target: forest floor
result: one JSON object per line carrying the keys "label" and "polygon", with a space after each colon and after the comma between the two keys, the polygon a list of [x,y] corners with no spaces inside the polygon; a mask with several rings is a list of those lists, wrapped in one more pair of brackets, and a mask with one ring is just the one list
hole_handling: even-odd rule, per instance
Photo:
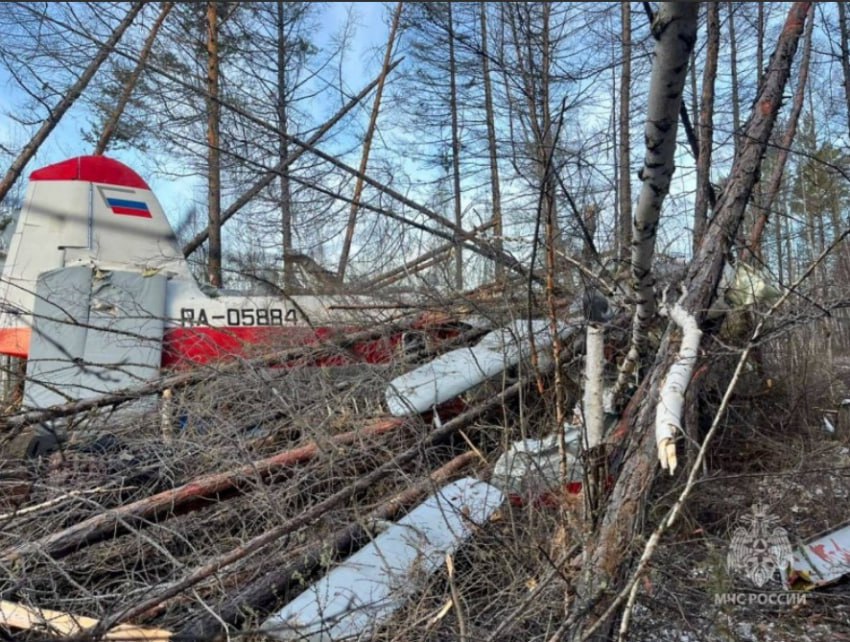
{"label": "forest floor", "polygon": [[[100,425],[119,441],[101,441],[98,448],[72,450],[26,468],[5,464],[0,474],[7,505],[0,523],[0,598],[98,618],[131,607],[195,568],[324,501],[400,451],[418,443],[434,427],[426,420],[413,421],[381,440],[362,439],[343,448],[331,445],[328,438],[384,417],[378,400],[387,380],[401,365],[330,374],[321,370],[275,372],[252,370],[212,378],[180,399],[191,418],[172,442],[163,444],[158,413],[136,422],[108,416]],[[766,372],[788,372],[764,386],[764,377],[753,376],[738,389],[713,446],[703,475],[677,523],[666,533],[639,591],[628,639],[664,642],[719,641],[850,640],[850,583],[842,582],[806,593],[804,603],[769,605],[720,604],[726,595],[784,594],[778,575],[758,590],[743,574],[726,568],[733,531],[756,503],[762,503],[795,544],[850,520],[850,428],[829,415],[839,429],[831,435],[823,431],[823,417],[850,395],[850,359],[835,358],[831,368],[816,367],[814,358],[802,369],[765,363]],[[580,495],[567,494],[551,501],[520,505],[508,502],[453,555],[453,574],[444,569],[432,574],[373,638],[381,640],[547,640],[563,620],[572,602],[571,588],[581,572],[581,548],[586,535]],[[498,454],[515,439],[542,436],[546,404],[530,393],[471,423],[468,427],[327,512],[321,518],[133,619],[135,623],[177,632],[222,607],[240,589],[303,558],[315,542],[322,542],[451,458],[472,448],[475,456],[464,473],[486,478]],[[312,439],[320,445],[318,456],[296,468],[279,471],[263,482],[247,479],[237,491],[198,501],[181,514],[126,524],[125,534],[94,541],[54,559],[42,554],[16,559],[2,557],[20,543],[35,541],[92,517],[213,472],[229,470]],[[297,575],[264,607],[244,613],[232,637],[251,635],[269,612],[300,592],[336,559],[329,552],[313,570]],[[648,534],[679,494],[684,476],[660,477],[648,504],[643,533]],[[722,362],[702,388],[701,411],[709,420],[725,381]],[[492,390],[480,389],[466,399],[470,405],[491,397]],[[43,507],[27,514],[9,510],[16,505]],[[638,555],[646,540],[638,535],[632,544]],[[16,639],[45,639],[42,634],[16,634]],[[263,424],[265,430],[243,428]]]}

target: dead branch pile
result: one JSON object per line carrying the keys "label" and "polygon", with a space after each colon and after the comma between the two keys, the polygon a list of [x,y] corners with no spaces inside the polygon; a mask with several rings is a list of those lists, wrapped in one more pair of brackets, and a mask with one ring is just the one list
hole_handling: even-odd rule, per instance
{"label": "dead branch pile", "polygon": [[[41,460],[4,462],[0,524],[0,597],[21,605],[83,615],[99,620],[103,632],[125,622],[168,631],[185,639],[204,639],[219,634],[225,625],[249,629],[300,591],[334,562],[368,541],[375,525],[418,503],[438,486],[461,474],[484,475],[509,442],[546,433],[552,424],[544,418],[546,399],[537,395],[533,376],[518,371],[478,389],[434,417],[389,418],[381,407],[386,381],[437,349],[432,344],[387,366],[352,365],[340,368],[267,368],[268,357],[199,374],[181,375],[166,406],[130,413],[72,415],[72,439],[61,451]],[[534,576],[534,565],[549,564],[546,537],[555,524],[553,520],[528,554],[513,553],[522,575]],[[515,522],[503,519],[493,525],[488,556],[504,561],[507,536],[516,541]],[[487,563],[458,563],[467,577],[487,578]],[[475,332],[441,344],[444,350],[470,338]],[[164,387],[153,383],[143,391],[151,393]]]}

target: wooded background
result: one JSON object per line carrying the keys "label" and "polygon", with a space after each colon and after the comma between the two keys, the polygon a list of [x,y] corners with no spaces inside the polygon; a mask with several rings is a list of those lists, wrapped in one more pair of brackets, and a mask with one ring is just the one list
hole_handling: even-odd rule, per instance
{"label": "wooded background", "polygon": [[[620,628],[625,633],[638,585],[665,530],[679,517],[731,395],[716,381],[737,383],[751,354],[757,383],[770,390],[780,370],[799,372],[815,354],[829,374],[850,347],[846,321],[850,267],[847,206],[850,201],[850,44],[844,3],[813,3],[396,3],[383,6],[383,22],[358,26],[354,2],[348,20],[330,29],[326,4],[276,2],[222,3],[0,3],[0,58],[10,90],[6,118],[16,126],[2,142],[0,196],[8,212],[19,203],[21,176],[67,113],[87,121],[74,152],[111,154],[159,177],[191,184],[169,213],[199,279],[215,287],[263,286],[282,293],[412,291],[454,300],[492,283],[497,293],[527,286],[530,315],[545,309],[555,319],[571,296],[598,287],[633,317],[630,350],[619,353],[620,384],[631,396],[618,427],[618,475],[605,499],[584,513],[581,570],[568,590],[566,613],[548,639],[610,639],[614,613],[629,601]],[[682,305],[705,333],[686,411],[688,480],[649,538],[642,521],[657,478],[656,447],[651,425],[663,382],[677,356],[679,332],[658,318],[655,282],[674,274],[684,287]],[[709,318],[725,265],[744,263],[759,271],[784,298],[729,327]],[[350,72],[358,28],[387,33],[353,78]],[[552,426],[561,427],[566,415],[560,344],[555,340]],[[827,383],[831,404],[842,391],[834,376]]]}
{"label": "wooded background", "polygon": [[[7,90],[3,151],[7,165],[20,157],[32,134],[63,117],[65,107],[85,127],[80,139],[61,141],[64,149],[115,155],[159,178],[195,186],[170,202],[168,214],[186,242],[209,229],[210,243],[192,243],[199,275],[211,283],[244,286],[250,275],[290,290],[309,285],[296,280],[297,265],[308,263],[329,279],[362,283],[457,238],[461,229],[529,261],[541,208],[553,208],[558,253],[584,261],[598,272],[602,262],[628,254],[653,49],[648,3],[426,3],[385,5],[381,24],[362,24],[352,4],[348,21],[329,26],[329,7],[313,3],[50,3],[4,3],[0,10],[4,38],[0,50]],[[841,3],[816,3],[811,35],[794,62],[794,72],[748,216],[749,224],[768,214],[752,250],[781,282],[789,282],[838,232],[847,198],[848,62],[846,11]],[[684,260],[704,230],[715,194],[724,186],[740,134],[784,19],[785,3],[720,3],[702,4],[698,41],[690,62],[682,112],[689,124],[679,130],[675,173],[660,225],[659,251]],[[481,260],[472,248],[447,255],[421,278],[428,284],[464,289],[505,275],[501,263]],[[362,60],[351,60],[354,42],[365,30],[386,32],[385,43]],[[823,265],[816,276],[823,290],[850,261],[846,250]],[[19,162],[2,186],[8,191],[23,169]],[[355,105],[345,106],[377,77]],[[362,65],[358,79],[344,72]],[[14,189],[3,204],[14,207]]]}

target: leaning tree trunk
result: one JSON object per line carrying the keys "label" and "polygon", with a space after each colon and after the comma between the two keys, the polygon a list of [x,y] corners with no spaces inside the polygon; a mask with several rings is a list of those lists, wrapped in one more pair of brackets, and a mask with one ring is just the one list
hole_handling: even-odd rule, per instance
{"label": "leaning tree trunk", "polygon": [[[390,28],[388,39],[368,126],[364,139],[359,170],[361,174],[365,174],[367,170],[371,149],[381,105],[383,91],[386,79],[390,72],[392,65],[392,55],[404,2],[398,2],[395,10]],[[355,188],[337,271],[337,279],[341,284],[344,280],[355,230],[359,206],[362,196],[364,184],[362,179],[358,178],[355,183]]]}
{"label": "leaning tree trunk", "polygon": [[[624,462],[599,528],[590,538],[584,569],[577,588],[576,615],[565,623],[562,634],[569,632],[578,640],[593,627],[604,632],[611,618],[597,624],[598,616],[610,606],[626,576],[641,515],[657,469],[656,444],[653,427],[659,390],[670,367],[676,361],[678,349],[672,337],[675,330],[668,328],[664,335],[654,365],[649,375],[649,383],[627,450],[631,454]],[[727,186],[718,200],[715,214],[693,259],[686,278],[687,293],[681,305],[701,323],[716,294],[724,263],[742,221],[778,114],[796,50],[812,2],[796,2],[792,6],[754,104],[752,113],[743,130],[740,147],[734,159]]]}
{"label": "leaning tree trunk", "polygon": [[791,146],[795,137],[800,115],[803,107],[811,56],[812,40],[812,34],[814,18],[807,25],[804,40],[804,46],[791,113],[780,145],[764,197],[760,205],[761,211],[751,230],[748,244],[742,252],[742,259],[752,261],[756,259],[761,260],[762,254],[761,239],[781,186]]}
{"label": "leaning tree trunk", "polygon": [[129,101],[148,60],[155,41],[162,26],[173,6],[174,2],[165,2],[162,6],[160,13],[151,29],[147,38],[139,54],[136,65],[125,83],[117,103],[110,114],[103,128],[94,150],[93,155],[103,155],[117,129],[118,124]]}
{"label": "leaning tree trunk", "polygon": [[713,121],[715,90],[715,83],[717,72],[720,24],[719,5],[715,2],[707,3],[707,37],[705,66],[703,72],[698,129],[697,187],[694,218],[693,249],[698,247],[708,222],[708,211],[712,187],[710,174],[713,143]]}
{"label": "leaning tree trunk", "polygon": [[696,39],[697,4],[685,2],[663,3],[652,24],[653,34],[657,41],[649,91],[647,117],[645,127],[646,150],[644,164],[639,176],[643,182],[633,221],[631,262],[632,285],[637,303],[633,320],[630,350],[621,368],[615,397],[619,397],[643,355],[650,321],[654,318],[656,310],[652,265],[657,228],[663,201],[668,192],[675,165],[676,132],[683,91],[687,76],[688,60]]}

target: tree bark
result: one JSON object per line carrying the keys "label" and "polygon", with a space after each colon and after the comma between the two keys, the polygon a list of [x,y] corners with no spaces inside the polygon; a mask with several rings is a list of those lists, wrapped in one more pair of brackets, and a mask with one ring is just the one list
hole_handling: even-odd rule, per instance
{"label": "tree bark", "polygon": [[[377,124],[385,81],[391,69],[391,58],[404,2],[399,1],[396,6],[390,29],[382,66],[379,76],[368,127],[364,139],[363,147],[359,169],[360,174],[366,174],[372,142]],[[337,275],[339,282],[343,281],[348,264],[350,251],[355,231],[357,215],[364,185],[362,178],[358,177],[356,181],[345,236],[338,266]]]}
{"label": "tree bark", "polygon": [[[288,129],[288,100],[286,83],[287,75],[287,42],[285,30],[285,1],[277,0],[276,14],[277,30],[277,113],[278,145],[278,164],[282,167],[288,165],[289,151],[289,142],[286,136]],[[292,232],[293,218],[290,180],[287,172],[280,172],[280,183],[281,236],[282,244],[283,270],[283,285],[285,293],[293,293],[296,287],[295,268],[292,258],[293,250],[293,236]]]}
{"label": "tree bark", "polygon": [[[448,2],[446,6],[448,22],[448,40],[451,124],[452,170],[454,221],[457,229],[462,229],[462,200],[460,170],[460,139],[459,126],[456,57],[454,43],[454,32],[452,3]],[[462,291],[464,282],[462,247],[459,238],[454,255],[454,286],[458,292]]]}
{"label": "tree bark", "polygon": [[11,164],[0,183],[0,203],[4,199],[26,166],[52,131],[59,123],[64,115],[81,95],[103,63],[113,51],[127,29],[144,6],[145,2],[137,1],[132,5],[127,14],[110,36],[108,40],[101,45],[97,53],[78,79],[68,90],[66,94],[50,112],[49,116]]}
{"label": "tree bark", "polygon": [[[631,455],[624,462],[599,529],[591,538],[585,566],[578,587],[577,615],[564,625],[562,633],[571,630],[577,638],[592,626],[597,615],[605,610],[605,596],[615,595],[624,578],[639,522],[656,470],[656,445],[652,427],[660,385],[678,353],[672,330],[668,325],[649,378],[649,384],[627,450]],[[734,159],[728,183],[718,201],[716,211],[686,276],[687,293],[681,306],[702,323],[716,293],[726,256],[733,243],[753,190],[760,165],[774,126],[799,40],[812,2],[795,2],[791,8],[744,132],[741,146]]]}
{"label": "tree bark", "polygon": [[643,183],[633,221],[631,262],[632,285],[637,303],[633,319],[630,349],[621,367],[617,385],[618,394],[623,391],[645,351],[648,325],[655,315],[656,309],[652,266],[657,228],[663,202],[668,192],[675,165],[676,134],[683,90],[687,77],[688,60],[696,39],[697,4],[682,2],[668,2],[662,4],[653,21],[652,30],[657,41],[650,83],[647,117],[645,126],[646,152],[644,164],[639,176]]}
{"label": "tree bark", "polygon": [[217,288],[222,287],[221,200],[220,131],[219,61],[218,46],[218,18],[217,1],[207,3],[207,104],[208,188],[207,193],[208,215],[209,249],[207,270],[210,285]]}
{"label": "tree bark", "polygon": [[[481,55],[482,63],[482,72],[485,100],[485,118],[487,126],[487,137],[490,168],[491,204],[492,210],[491,217],[494,239],[493,244],[497,251],[503,252],[503,224],[502,220],[500,182],[498,162],[498,148],[495,130],[495,119],[490,74],[487,31],[487,2],[480,2],[479,6],[482,49]],[[505,274],[504,266],[498,262],[494,262],[494,274],[497,282],[504,282]]]}
{"label": "tree bark", "polygon": [[[280,162],[273,168],[264,173],[259,180],[252,185],[222,213],[221,219],[222,225],[231,218],[279,176],[285,173],[287,169],[308,150],[304,147],[299,147]],[[380,81],[380,75],[365,87],[326,122],[321,125],[307,141],[307,145],[313,145],[319,142],[323,136],[366,97],[377,85]],[[182,251],[185,257],[189,256],[203,244],[209,238],[208,229],[200,232],[190,241],[183,246]],[[397,60],[390,67],[391,72],[401,61]],[[288,135],[282,138],[289,140]]]}
{"label": "tree bark", "polygon": [[800,115],[803,107],[810,64],[812,43],[812,34],[814,19],[808,21],[805,31],[802,56],[792,108],[788,121],[769,180],[767,190],[762,192],[761,211],[750,232],[748,245],[742,250],[741,258],[746,261],[762,260],[761,240],[775,202],[779,193],[791,146],[795,137]]}
{"label": "tree bark", "polygon": [[620,84],[619,117],[619,179],[618,258],[625,264],[630,252],[632,224],[631,161],[630,132],[631,86],[631,55],[632,51],[631,34],[631,2],[624,0],[621,2],[622,42],[622,58]]}
{"label": "tree bark", "polygon": [[173,6],[173,2],[164,2],[160,12],[139,54],[137,63],[127,80],[120,96],[104,127],[93,151],[93,155],[103,155],[114,133],[118,123],[127,105],[140,77],[162,25]]}
{"label": "tree bark", "polygon": [[715,2],[706,3],[707,17],[707,34],[705,67],[703,71],[702,88],[700,101],[697,170],[697,187],[694,218],[693,248],[696,252],[707,225],[711,188],[711,165],[713,145],[713,128],[714,94],[718,60],[720,23],[719,18],[719,5]]}
{"label": "tree bark", "polygon": [[764,47],[765,25],[765,3],[759,2],[757,5],[757,27],[756,60],[757,68],[756,73],[757,89],[760,89],[763,77],[764,61]]}

